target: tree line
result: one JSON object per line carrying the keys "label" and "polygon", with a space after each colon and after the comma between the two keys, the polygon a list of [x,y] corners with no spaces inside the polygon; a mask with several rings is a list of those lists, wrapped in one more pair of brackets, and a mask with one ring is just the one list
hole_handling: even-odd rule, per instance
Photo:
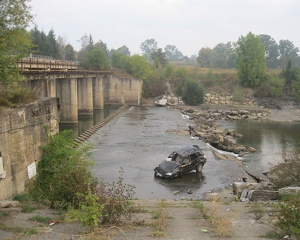
{"label": "tree line", "polygon": [[[79,40],[81,47],[77,52],[65,38],[60,36],[56,37],[53,28],[46,34],[43,30],[39,30],[37,25],[29,31],[25,31],[33,17],[27,4],[30,0],[1,0],[0,5],[0,65],[1,93],[5,92],[5,98],[15,98],[17,92],[20,96],[20,85],[15,83],[23,80],[19,73],[16,64],[18,60],[30,52],[64,60],[78,60],[84,69],[95,70],[110,70],[111,68],[120,69],[136,77],[144,80],[143,89],[143,96],[148,97],[158,96],[163,93],[166,79],[171,79],[174,84],[182,85],[178,79],[187,77],[183,68],[176,68],[169,64],[173,61],[190,61],[190,59],[182,54],[175,45],[167,45],[164,49],[159,47],[157,42],[154,38],[143,41],[140,45],[142,55],[131,55],[129,48],[124,45],[116,49],[109,49],[106,43],[101,40],[95,42],[91,34],[84,34]],[[289,92],[300,93],[300,78],[299,69],[300,63],[299,50],[290,40],[280,40],[278,44],[270,35],[255,35],[251,32],[246,36],[241,36],[237,42],[220,43],[213,48],[201,48],[197,56],[193,56],[201,67],[218,68],[237,68],[240,82],[243,86],[254,87],[259,86],[263,89],[272,89],[268,91],[262,90],[265,95],[278,95],[279,89]],[[266,67],[283,69],[282,74],[276,78],[269,79],[266,73]],[[264,85],[269,87],[262,88]]]}

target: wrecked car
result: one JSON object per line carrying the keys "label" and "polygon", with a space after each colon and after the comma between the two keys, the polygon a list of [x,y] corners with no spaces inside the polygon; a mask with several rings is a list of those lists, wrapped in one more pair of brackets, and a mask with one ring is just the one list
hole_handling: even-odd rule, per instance
{"label": "wrecked car", "polygon": [[166,159],[159,164],[159,166],[154,169],[154,176],[156,177],[169,178],[173,178],[178,177],[191,171],[196,170],[197,172],[201,172],[206,161],[206,157],[198,145],[190,145],[192,146],[187,146],[177,151],[172,152]]}

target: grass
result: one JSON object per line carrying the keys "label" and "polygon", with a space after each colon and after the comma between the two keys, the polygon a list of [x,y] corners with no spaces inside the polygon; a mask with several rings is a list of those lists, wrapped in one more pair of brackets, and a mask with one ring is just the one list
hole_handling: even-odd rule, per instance
{"label": "grass", "polygon": [[10,214],[7,212],[0,212],[0,218],[8,216]]}
{"label": "grass", "polygon": [[253,214],[256,220],[259,220],[260,219],[265,215],[266,211],[266,203],[257,201],[255,202],[248,203],[247,208],[248,206],[249,210],[248,212]]}
{"label": "grass", "polygon": [[232,229],[231,220],[230,218],[221,216],[219,215],[219,211],[221,204],[224,204],[218,195],[212,197],[210,206],[205,208],[203,202],[199,201],[196,201],[192,202],[192,206],[197,209],[203,217],[204,219],[208,220],[211,225],[212,225],[213,235],[217,237],[230,237]]}
{"label": "grass", "polygon": [[51,219],[52,218],[47,217],[43,217],[39,215],[37,215],[28,219],[31,221],[43,223],[45,223],[45,224],[49,222]]}
{"label": "grass", "polygon": [[166,208],[166,200],[163,199],[159,204],[159,209],[152,214],[154,220],[155,218],[155,221],[153,225],[154,229],[155,230],[151,232],[151,236],[156,237],[163,237],[165,236],[164,229],[165,231],[166,219],[168,218],[167,214],[164,209],[165,206]]}
{"label": "grass", "polygon": [[21,212],[26,213],[30,213],[36,210],[36,206],[35,208],[32,204],[26,203],[24,204],[22,204],[21,207]]}

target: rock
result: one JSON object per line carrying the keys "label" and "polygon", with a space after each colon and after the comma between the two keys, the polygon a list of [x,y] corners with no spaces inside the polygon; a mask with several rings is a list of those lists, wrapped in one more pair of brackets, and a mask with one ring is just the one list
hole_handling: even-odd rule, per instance
{"label": "rock", "polygon": [[233,185],[233,193],[238,197],[240,197],[244,189],[251,190],[255,190],[260,188],[258,187],[262,186],[258,183],[239,182],[234,182]]}
{"label": "rock", "polygon": [[262,190],[252,190],[248,192],[248,197],[250,201],[256,201],[261,200],[265,201],[272,200],[277,200],[279,195],[279,193],[278,191]]}
{"label": "rock", "polygon": [[248,151],[251,152],[256,152],[256,149],[252,147],[248,147]]}
{"label": "rock", "polygon": [[213,151],[213,154],[219,159],[223,160],[227,160],[227,159],[224,155],[217,153],[219,152]]}
{"label": "rock", "polygon": [[224,145],[227,146],[232,146],[233,145],[233,141],[229,138],[228,137],[224,137]]}
{"label": "rock", "polygon": [[12,207],[16,207],[19,206],[19,201],[0,201],[0,208]]}
{"label": "rock", "polygon": [[245,152],[244,151],[240,151],[238,154],[238,157],[242,157],[245,156]]}
{"label": "rock", "polygon": [[300,192],[300,187],[287,187],[279,189],[279,195],[282,196],[290,195],[299,194]]}

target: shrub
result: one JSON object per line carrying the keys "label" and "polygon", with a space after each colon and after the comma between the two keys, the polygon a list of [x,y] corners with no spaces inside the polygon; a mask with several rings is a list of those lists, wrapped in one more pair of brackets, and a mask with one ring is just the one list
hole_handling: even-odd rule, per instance
{"label": "shrub", "polygon": [[83,226],[88,226],[90,231],[94,230],[94,228],[98,226],[98,223],[103,216],[103,210],[105,206],[105,204],[100,204],[99,201],[99,197],[92,193],[90,187],[87,192],[85,194],[79,193],[77,193],[77,196],[81,199],[79,203],[79,205],[77,209],[72,208],[69,208],[69,215],[72,219],[76,219],[81,222]]}
{"label": "shrub", "polygon": [[213,74],[211,69],[210,68],[206,75],[204,83],[206,86],[214,86],[216,82],[216,78],[214,74]]}
{"label": "shrub", "polygon": [[204,102],[204,88],[195,80],[194,80],[189,79],[185,81],[184,86],[182,90],[182,98],[185,103],[189,105],[198,105]]}
{"label": "shrub", "polygon": [[297,195],[286,196],[284,197],[278,202],[279,212],[277,216],[278,220],[275,225],[275,226],[279,227],[280,230],[283,231],[283,234],[287,234],[295,238],[296,239],[300,239],[300,194],[295,194]]}
{"label": "shrub", "polygon": [[85,145],[75,148],[73,147],[75,136],[71,130],[67,130],[59,133],[54,136],[47,135],[48,143],[46,146],[41,146],[43,153],[41,160],[38,165],[37,172],[38,170],[38,175],[35,188],[37,192],[39,192],[54,205],[55,203],[62,204],[66,203],[77,206],[79,201],[78,197],[78,193],[85,193],[88,186],[92,189],[96,187],[97,181],[94,177],[93,179],[90,169],[92,163],[88,158],[90,154],[88,151],[92,147],[89,145]]}
{"label": "shrub", "polygon": [[232,100],[236,102],[243,103],[245,101],[245,97],[242,89],[239,85],[236,85],[233,90],[233,96]]}
{"label": "shrub", "polygon": [[291,151],[286,154],[287,155],[282,155],[282,160],[278,161],[277,165],[272,166],[268,173],[268,177],[272,183],[273,182],[278,188],[295,185],[299,184],[300,180],[300,156],[295,151]]}
{"label": "shrub", "polygon": [[122,175],[124,170],[120,169],[120,175],[117,182],[108,183],[100,182],[99,186],[96,189],[95,194],[98,198],[98,205],[105,205],[102,214],[102,223],[116,223],[120,221],[122,216],[130,220],[133,210],[133,206],[130,204],[129,200],[133,199],[135,193],[134,189],[135,187],[129,184],[125,184]]}

